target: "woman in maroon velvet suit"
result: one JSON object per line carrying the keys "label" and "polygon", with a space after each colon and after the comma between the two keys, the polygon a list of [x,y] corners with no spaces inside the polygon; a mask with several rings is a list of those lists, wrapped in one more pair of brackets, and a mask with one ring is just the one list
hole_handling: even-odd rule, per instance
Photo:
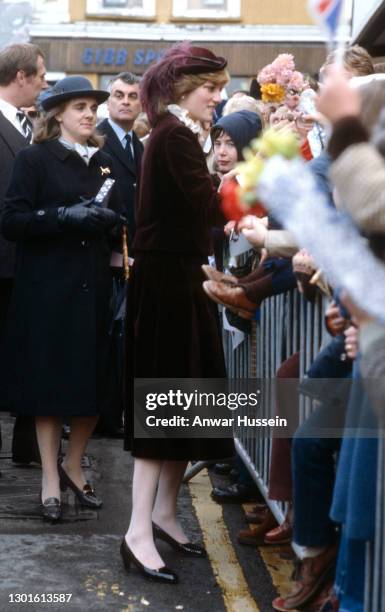
{"label": "woman in maroon velvet suit", "polygon": [[[130,281],[127,343],[129,376],[139,378],[224,378],[226,373],[216,306],[205,294],[202,288],[204,277],[201,268],[211,251],[211,227],[223,222],[219,209],[218,197],[212,183],[198,139],[201,121],[211,121],[214,108],[219,103],[221,90],[228,80],[225,59],[214,56],[210,51],[183,43],[170,49],[160,61],[146,72],[141,85],[142,102],[153,128],[144,153],[137,206],[137,229],[133,247],[135,262]],[[176,501],[182,477],[188,461],[194,459],[216,459],[233,455],[232,440],[162,439],[135,439],[132,430],[132,393],[129,392],[125,450],[131,450],[135,458],[133,489],[133,507],[130,526],[120,549],[126,568],[133,562],[146,577],[169,583],[178,581],[175,573],[166,568],[155,546],[154,537],[159,537],[184,554],[205,556],[203,547],[190,543],[176,517]]]}

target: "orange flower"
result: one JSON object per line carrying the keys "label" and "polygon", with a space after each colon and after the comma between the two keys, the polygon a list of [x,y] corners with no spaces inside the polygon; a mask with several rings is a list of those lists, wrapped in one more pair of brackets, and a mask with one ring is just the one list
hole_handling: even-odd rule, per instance
{"label": "orange flower", "polygon": [[283,101],[285,97],[285,90],[282,86],[275,83],[269,83],[261,85],[262,102],[275,102],[279,103]]}

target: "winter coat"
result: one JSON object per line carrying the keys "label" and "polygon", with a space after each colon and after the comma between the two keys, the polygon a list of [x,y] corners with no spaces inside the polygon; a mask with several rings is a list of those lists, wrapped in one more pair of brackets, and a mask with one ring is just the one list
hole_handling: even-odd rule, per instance
{"label": "winter coat", "polygon": [[[109,234],[88,235],[83,231],[71,231],[61,228],[58,221],[58,207],[77,204],[83,198],[91,198],[97,194],[107,175],[106,169],[111,168],[111,158],[98,150],[87,165],[77,153],[66,148],[57,140],[34,145],[18,153],[10,180],[2,221],[2,230],[5,237],[17,243],[17,253],[14,288],[6,332],[7,371],[9,400],[13,410],[22,413],[43,416],[89,416],[98,414],[105,388],[104,379],[108,349],[109,303],[111,287],[110,262],[111,247]],[[119,209],[121,203],[112,195],[109,207]]]}

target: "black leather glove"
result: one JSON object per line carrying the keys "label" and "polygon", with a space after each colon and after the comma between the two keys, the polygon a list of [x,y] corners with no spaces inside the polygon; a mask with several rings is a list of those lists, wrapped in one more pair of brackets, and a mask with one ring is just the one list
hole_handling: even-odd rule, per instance
{"label": "black leather glove", "polygon": [[94,199],[85,200],[78,204],[58,208],[58,216],[59,226],[72,230],[76,230],[85,231],[92,234],[100,233],[104,230],[111,230],[115,227],[126,223],[125,217],[116,213],[112,210],[107,208],[103,208],[94,204]]}
{"label": "black leather glove", "polygon": [[122,222],[123,218],[112,210],[107,208],[95,207],[97,210],[97,215],[104,225],[102,226],[106,229],[111,229]]}
{"label": "black leather glove", "polygon": [[88,204],[88,202],[77,204],[71,206],[58,208],[58,216],[59,226],[64,229],[77,230],[82,230],[94,234],[99,233],[104,229],[105,225],[103,221],[99,216],[97,207]]}

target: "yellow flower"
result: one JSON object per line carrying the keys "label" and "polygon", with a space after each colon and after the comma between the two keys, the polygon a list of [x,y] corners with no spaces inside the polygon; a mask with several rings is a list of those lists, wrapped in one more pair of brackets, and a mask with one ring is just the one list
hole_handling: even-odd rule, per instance
{"label": "yellow flower", "polygon": [[289,132],[287,133],[282,133],[278,132],[271,127],[264,132],[262,137],[259,141],[259,152],[264,158],[268,158],[278,154],[288,159],[291,159],[300,154],[298,140],[294,134]]}
{"label": "yellow flower", "polygon": [[266,160],[275,155],[280,155],[288,159],[292,159],[300,154],[299,146],[297,138],[291,133],[280,133],[271,128],[263,133],[261,137],[252,141],[249,147],[243,150],[244,161],[236,165],[238,184],[238,197],[240,206],[246,211],[258,201],[256,191],[260,176],[264,169]]}
{"label": "yellow flower", "polygon": [[269,83],[261,85],[262,102],[275,102],[279,103],[283,101],[285,97],[285,90],[282,86],[275,83]]}

